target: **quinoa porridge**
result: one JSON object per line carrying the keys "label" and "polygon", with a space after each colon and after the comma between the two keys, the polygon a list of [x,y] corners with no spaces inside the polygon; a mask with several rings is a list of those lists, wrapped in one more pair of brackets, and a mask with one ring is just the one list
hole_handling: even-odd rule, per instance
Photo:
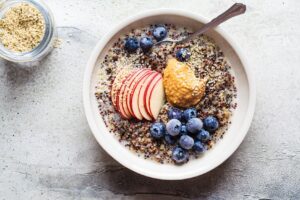
{"label": "quinoa porridge", "polygon": [[162,25],[152,25],[134,30],[118,39],[109,50],[106,56],[98,65],[98,73],[99,81],[95,87],[95,96],[98,102],[99,113],[102,117],[109,131],[116,136],[121,143],[139,156],[162,163],[172,163],[181,164],[198,157],[214,146],[227,130],[234,110],[237,106],[235,99],[237,95],[234,76],[231,72],[231,67],[220,48],[216,45],[212,39],[205,35],[200,36],[190,42],[178,45],[171,43],[164,43],[156,46],[152,44],[167,36],[174,39],[185,37],[193,32],[186,28],[178,27],[168,24]]}

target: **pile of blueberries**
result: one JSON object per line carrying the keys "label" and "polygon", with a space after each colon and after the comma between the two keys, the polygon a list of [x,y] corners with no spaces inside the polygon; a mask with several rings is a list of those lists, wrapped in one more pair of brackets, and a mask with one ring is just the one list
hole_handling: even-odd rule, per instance
{"label": "pile of blueberries", "polygon": [[[151,37],[145,36],[143,37],[141,37],[140,41],[135,37],[129,37],[125,39],[125,49],[128,53],[132,53],[136,52],[139,47],[141,48],[144,53],[146,53],[150,51],[154,44],[153,40]],[[160,41],[167,37],[168,32],[165,26],[161,25],[158,25],[153,29],[152,34],[153,36],[156,41]],[[190,58],[191,54],[188,49],[184,48],[180,48],[176,53],[176,57],[179,61],[183,62],[188,60]]]}
{"label": "pile of blueberries", "polygon": [[[146,36],[141,38],[139,42],[138,39],[134,37],[130,37],[125,40],[125,50],[130,53],[134,53],[140,47],[144,53],[148,52],[152,47],[154,44],[154,43],[151,37]],[[157,26],[153,29],[152,33],[153,37],[157,40],[155,41],[160,41],[164,39],[167,35],[167,29],[163,26]]]}
{"label": "pile of blueberries", "polygon": [[161,122],[154,122],[150,128],[150,133],[153,138],[158,139],[164,139],[167,144],[173,145],[177,144],[172,153],[172,158],[176,163],[180,164],[188,161],[189,157],[188,150],[192,150],[197,153],[202,153],[207,150],[206,143],[211,139],[211,135],[219,128],[219,123],[216,117],[212,116],[206,117],[203,121],[197,117],[197,110],[194,108],[189,108],[183,111],[177,108],[172,107],[168,111],[168,116],[169,120],[166,125]]}

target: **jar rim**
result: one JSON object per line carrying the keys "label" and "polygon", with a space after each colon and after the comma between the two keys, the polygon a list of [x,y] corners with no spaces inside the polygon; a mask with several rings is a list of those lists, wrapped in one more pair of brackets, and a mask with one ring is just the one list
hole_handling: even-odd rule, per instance
{"label": "jar rim", "polygon": [[32,5],[39,10],[42,15],[44,19],[45,26],[45,30],[43,38],[40,42],[36,47],[29,51],[23,52],[15,52],[10,50],[6,48],[0,43],[0,57],[1,57],[9,61],[16,62],[29,62],[37,60],[45,54],[47,53],[50,48],[52,48],[51,45],[54,39],[55,32],[55,28],[54,19],[52,14],[49,8],[42,2],[38,0],[9,0],[4,2],[0,9],[0,12],[2,16],[7,12],[7,10],[16,5],[22,3],[27,3]]}

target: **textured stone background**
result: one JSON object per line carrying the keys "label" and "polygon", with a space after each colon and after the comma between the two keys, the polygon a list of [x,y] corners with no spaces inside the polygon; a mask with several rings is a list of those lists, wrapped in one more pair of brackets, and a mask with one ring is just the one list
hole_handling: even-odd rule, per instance
{"label": "textured stone background", "polygon": [[106,0],[46,0],[56,16],[59,36],[64,42],[39,66],[32,68],[20,68],[2,61],[0,65],[0,200],[23,199],[173,199],[191,198],[198,199],[300,199],[300,112],[300,0],[279,0],[265,1],[257,0],[241,1],[248,5],[248,13],[222,25],[223,29],[232,35],[244,50],[255,73],[257,84],[257,106],[255,116],[248,135],[236,153],[222,165],[208,174],[190,180],[169,182],[150,179],[134,173],[123,167],[107,155],[96,142],[91,133],[85,119],[82,103],[82,79],[87,59],[96,42],[114,25],[127,16],[144,10],[164,7],[179,8],[198,13],[208,18],[213,17],[235,2],[231,0],[192,0],[188,1],[158,0],[147,1],[135,0],[118,1]]}

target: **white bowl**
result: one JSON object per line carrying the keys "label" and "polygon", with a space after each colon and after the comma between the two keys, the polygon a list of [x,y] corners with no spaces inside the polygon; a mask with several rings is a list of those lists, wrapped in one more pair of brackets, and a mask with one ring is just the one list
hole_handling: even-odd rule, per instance
{"label": "white bowl", "polygon": [[255,106],[256,93],[253,78],[250,72],[250,68],[247,64],[246,59],[242,54],[241,50],[227,34],[219,28],[205,33],[213,38],[223,51],[231,65],[236,78],[236,84],[238,92],[237,102],[238,106],[232,118],[232,123],[222,139],[211,149],[205,153],[203,157],[191,160],[186,164],[179,166],[168,164],[160,164],[150,160],[146,160],[142,157],[139,157],[121,144],[119,142],[112,133],[109,133],[98,111],[98,105],[94,94],[97,81],[97,64],[104,56],[115,40],[121,35],[132,29],[150,24],[154,24],[169,23],[189,27],[195,30],[208,21],[204,18],[186,11],[163,9],[149,11],[127,19],[110,31],[96,46],[88,62],[84,76],[83,97],[86,116],[90,127],[95,137],[104,150],[120,163],[124,166],[140,174],[154,178],[168,180],[174,180],[185,179],[201,175],[215,168],[226,160],[236,150],[243,140],[250,126],[254,112]]}

